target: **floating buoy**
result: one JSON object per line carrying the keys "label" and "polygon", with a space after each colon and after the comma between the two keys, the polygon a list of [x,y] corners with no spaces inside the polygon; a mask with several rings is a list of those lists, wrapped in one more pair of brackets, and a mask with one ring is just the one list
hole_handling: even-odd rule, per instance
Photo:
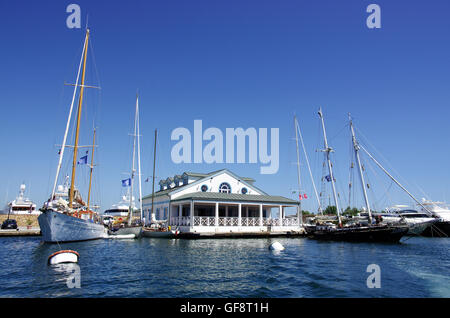
{"label": "floating buoy", "polygon": [[270,250],[279,251],[281,251],[285,249],[282,244],[279,243],[279,242],[276,242],[272,243],[269,247]]}
{"label": "floating buoy", "polygon": [[48,263],[49,265],[53,265],[63,263],[77,263],[79,258],[79,253],[75,251],[71,250],[61,250],[50,255],[48,259]]}

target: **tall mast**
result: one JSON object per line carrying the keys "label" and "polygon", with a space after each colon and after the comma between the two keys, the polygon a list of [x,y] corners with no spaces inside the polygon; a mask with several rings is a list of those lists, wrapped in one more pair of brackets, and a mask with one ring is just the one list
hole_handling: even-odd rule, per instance
{"label": "tall mast", "polygon": [[352,137],[352,141],[358,166],[359,169],[358,169],[360,177],[364,198],[368,212],[369,220],[369,224],[372,224],[372,215],[368,198],[362,168],[359,153],[360,148],[355,136],[354,130],[351,117],[349,113],[349,118],[350,126]]}
{"label": "tall mast", "polygon": [[79,101],[78,105],[77,122],[75,140],[74,146],[73,161],[72,173],[70,190],[69,197],[69,207],[73,209],[74,190],[75,174],[76,170],[77,158],[78,146],[79,132],[81,116],[84,87],[86,64],[89,35],[89,29],[87,29],[86,34],[86,44],[84,48],[83,68],[82,73],[80,93]]}
{"label": "tall mast", "polygon": [[297,119],[295,119],[296,127],[296,129],[302,145],[303,151],[307,165],[310,177],[318,204],[318,210],[320,214],[324,214],[322,212],[322,205],[321,205],[319,196],[317,190],[312,173],[308,157],[304,143],[300,127],[298,123]]}
{"label": "tall mast", "polygon": [[96,133],[96,129],[94,128],[93,138],[92,153],[90,169],[90,173],[89,186],[87,204],[87,209],[89,212],[90,202],[90,198],[92,181],[93,167],[94,167],[93,163],[94,159],[95,141]]}
{"label": "tall mast", "polygon": [[[143,216],[142,196],[142,191],[141,176],[141,172],[140,153],[140,127],[139,123],[140,119],[139,116],[139,112],[138,110],[137,119],[137,137],[138,157],[138,173],[139,193],[139,199],[140,217],[141,221]],[[138,103],[138,95],[137,97],[137,105]]]}
{"label": "tall mast", "polygon": [[136,139],[137,126],[138,108],[138,96],[136,99],[136,111],[135,116],[134,135],[133,147],[132,164],[131,179],[130,194],[129,215],[128,224],[131,225],[132,218],[133,212],[132,208],[133,198],[133,186],[134,182],[135,166],[135,159]]}
{"label": "tall mast", "polygon": [[330,159],[330,153],[335,151],[333,149],[328,146],[328,144],[326,132],[324,122],[324,120],[321,108],[320,108],[318,113],[321,120],[324,138],[324,145],[325,149],[321,150],[326,153],[327,162],[328,164],[329,175],[331,179],[332,188],[335,204],[337,211],[338,221],[340,226],[342,226],[342,223],[340,214],[340,210],[336,192],[334,176]]}
{"label": "tall mast", "polygon": [[155,219],[154,208],[154,193],[155,175],[156,156],[157,132],[157,129],[155,129],[155,133],[154,150],[154,154],[153,167],[153,171],[152,180],[153,178],[152,185],[152,197],[151,214],[151,221],[152,223]]}
{"label": "tall mast", "polygon": [[66,145],[66,142],[69,128],[75,99],[78,85],[79,78],[85,54],[85,49],[87,45],[88,38],[88,34],[86,34],[82,54],[80,60],[78,71],[72,98],[68,119],[66,125],[65,133],[63,139],[63,141],[59,155],[59,159],[55,178],[51,196],[49,200],[53,200],[56,190],[57,183],[62,164],[63,157]]}
{"label": "tall mast", "polygon": [[301,195],[302,197],[301,184],[300,165],[299,147],[298,142],[298,135],[297,124],[298,126],[296,115],[294,115],[294,124],[295,132],[296,146],[297,162],[297,166],[298,186],[299,199],[298,210],[299,208],[298,214],[298,216],[299,218],[302,212],[301,207]]}

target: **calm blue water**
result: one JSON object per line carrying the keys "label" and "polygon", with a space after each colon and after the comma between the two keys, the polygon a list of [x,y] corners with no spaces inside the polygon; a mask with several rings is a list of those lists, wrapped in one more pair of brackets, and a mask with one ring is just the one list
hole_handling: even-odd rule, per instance
{"label": "calm blue water", "polygon": [[[450,297],[450,239],[428,238],[411,238],[400,244],[383,244],[320,242],[304,238],[173,240],[143,238],[139,240],[99,240],[86,242],[61,244],[64,249],[74,249],[80,253],[81,288],[68,288],[66,283],[74,268],[47,265],[47,257],[59,249],[58,245],[40,243],[40,238],[0,238],[0,297],[202,297]],[[366,280],[369,275],[366,271],[368,264],[378,264],[381,269],[381,289],[367,289]],[[282,243],[286,249],[278,253],[271,252],[267,247],[276,240]]]}

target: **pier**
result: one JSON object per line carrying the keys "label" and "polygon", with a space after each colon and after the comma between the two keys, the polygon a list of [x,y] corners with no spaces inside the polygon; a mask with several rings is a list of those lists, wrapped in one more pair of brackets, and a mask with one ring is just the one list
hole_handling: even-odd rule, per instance
{"label": "pier", "polygon": [[25,227],[20,227],[17,229],[4,229],[0,230],[0,237],[20,236],[40,236],[41,232],[39,227],[34,227],[29,229]]}

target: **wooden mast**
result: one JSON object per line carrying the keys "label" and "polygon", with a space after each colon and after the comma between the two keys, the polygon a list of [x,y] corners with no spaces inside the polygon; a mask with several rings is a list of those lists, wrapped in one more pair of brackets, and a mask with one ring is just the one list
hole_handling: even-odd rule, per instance
{"label": "wooden mast", "polygon": [[84,85],[86,65],[87,54],[89,37],[89,29],[87,29],[86,34],[86,43],[84,51],[83,65],[80,94],[78,106],[76,131],[74,147],[73,160],[71,183],[69,195],[69,207],[73,209],[74,190],[75,176],[77,160],[78,144],[81,115],[83,95],[84,89]]}
{"label": "wooden mast", "polygon": [[92,178],[94,164],[93,166],[94,157],[95,143],[96,130],[94,127],[93,140],[92,153],[90,171],[90,175],[89,186],[87,204],[87,211],[89,211],[90,203],[90,198],[91,190]]}

